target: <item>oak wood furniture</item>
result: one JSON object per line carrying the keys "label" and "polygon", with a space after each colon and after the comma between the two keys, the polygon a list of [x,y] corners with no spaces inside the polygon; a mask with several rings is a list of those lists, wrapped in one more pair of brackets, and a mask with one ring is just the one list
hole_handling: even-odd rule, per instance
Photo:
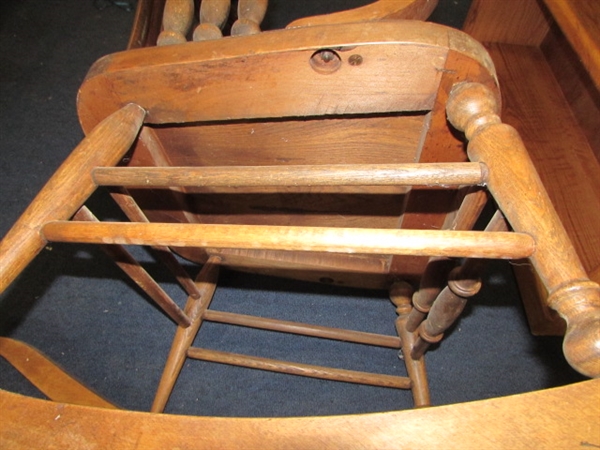
{"label": "oak wood furniture", "polygon": [[[503,120],[517,129],[590,279],[600,283],[600,31],[600,2],[593,1],[525,0],[512,2],[474,0],[463,29],[485,45],[495,64],[503,96]],[[514,266],[532,332],[538,335],[564,334],[565,324],[557,314],[545,305],[547,292],[528,264],[518,264]]]}
{"label": "oak wood furniture", "polygon": [[[61,166],[0,244],[1,292],[6,288],[49,241],[100,243],[178,326],[152,410],[162,412],[186,357],[322,378],[411,389],[416,407],[430,405],[423,355],[430,344],[438,342],[480,286],[478,271],[482,258],[529,259],[549,294],[546,302],[568,322],[563,352],[571,365],[588,376],[599,376],[600,286],[590,281],[516,130],[500,121],[500,95],[494,66],[482,46],[460,31],[416,21],[357,22],[354,14],[309,20],[284,30],[258,33],[264,2],[239,2],[240,21],[230,38],[220,38],[225,2],[204,0],[194,33],[191,2],[169,0],[161,20],[163,32],[151,31],[148,24],[156,23],[156,2],[140,2],[132,49],[102,58],[92,67],[80,90],[77,109],[86,137]],[[337,284],[387,288],[396,307],[398,336],[383,336],[209,310],[221,266]],[[402,349],[408,377],[388,376],[298,364],[194,348],[191,342],[205,320]],[[123,244],[157,247],[190,297],[182,310],[124,249]],[[132,222],[128,223],[99,222],[83,203],[99,185],[111,187],[111,195]],[[425,15],[434,2],[377,2],[367,19]],[[499,207],[483,232],[472,229],[490,194]],[[194,280],[186,275],[171,252],[175,252],[203,266]],[[294,436],[303,422],[272,421]],[[159,46],[147,46],[149,36],[157,36]],[[222,420],[225,427],[245,422]],[[249,424],[267,430],[268,422]],[[3,394],[9,406],[15,397]],[[194,42],[183,42],[191,32]],[[323,419],[324,426],[338,419]]]}
{"label": "oak wood furniture", "polygon": [[193,448],[197,449],[266,447],[270,448],[303,449],[322,448],[407,449],[430,448],[462,449],[466,446],[481,449],[518,448],[552,449],[561,448],[594,448],[600,444],[600,428],[597,423],[600,412],[600,380],[596,379],[562,387],[513,396],[460,404],[394,412],[346,416],[289,418],[284,419],[196,417],[114,410],[39,400],[0,390],[0,404],[3,419],[0,423],[0,445],[5,449],[24,448],[68,449],[105,448],[136,449]]}

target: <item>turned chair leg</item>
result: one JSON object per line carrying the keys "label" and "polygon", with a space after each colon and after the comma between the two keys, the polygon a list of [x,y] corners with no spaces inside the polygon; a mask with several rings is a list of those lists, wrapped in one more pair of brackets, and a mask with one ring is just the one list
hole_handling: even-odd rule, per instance
{"label": "turned chair leg", "polygon": [[403,282],[398,282],[393,285],[390,290],[390,297],[395,306],[398,317],[396,321],[396,328],[402,342],[401,349],[403,357],[409,377],[411,381],[411,389],[413,396],[415,408],[430,406],[430,397],[424,357],[416,359],[411,355],[416,337],[414,333],[407,330],[406,325],[410,313],[413,308],[411,304],[411,299],[413,291],[411,286],[407,283]]}

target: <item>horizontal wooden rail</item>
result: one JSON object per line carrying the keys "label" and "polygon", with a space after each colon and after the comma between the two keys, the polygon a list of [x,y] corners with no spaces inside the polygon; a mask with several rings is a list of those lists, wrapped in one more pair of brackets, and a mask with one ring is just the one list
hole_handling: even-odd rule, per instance
{"label": "horizontal wooden rail", "polygon": [[343,329],[320,326],[296,322],[279,320],[254,316],[233,313],[211,310],[206,310],[202,318],[207,321],[230,324],[266,330],[282,332],[328,339],[399,349],[401,345],[400,337],[396,336],[386,335]]}
{"label": "horizontal wooden rail", "polygon": [[199,224],[87,222],[56,221],[45,224],[41,233],[48,241],[133,245],[161,245],[177,247],[226,248],[304,251],[317,251],[343,253],[376,254],[397,254],[421,256],[437,256],[516,259],[530,257],[535,251],[535,242],[531,236],[522,233],[432,230],[376,229],[281,226],[235,225],[207,225]]}
{"label": "horizontal wooden rail", "polygon": [[405,164],[387,165],[383,164],[345,165],[254,166],[207,167],[99,167],[93,170],[93,179],[97,185],[110,186],[160,187],[226,186],[230,187],[241,186],[334,186],[353,185],[357,186],[378,185],[447,185],[451,186],[484,184],[484,168],[478,163],[432,163],[430,164]]}
{"label": "horizontal wooden rail", "polygon": [[411,383],[409,377],[403,377],[332,368],[278,360],[217,351],[191,347],[187,350],[187,356],[194,359],[227,364],[257,369],[323,379],[370,385],[403,389],[410,389]]}

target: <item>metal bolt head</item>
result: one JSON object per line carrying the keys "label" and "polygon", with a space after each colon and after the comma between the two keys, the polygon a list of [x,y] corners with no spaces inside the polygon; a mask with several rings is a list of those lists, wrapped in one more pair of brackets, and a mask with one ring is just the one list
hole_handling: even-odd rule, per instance
{"label": "metal bolt head", "polygon": [[348,62],[351,66],[356,66],[361,65],[363,61],[363,57],[361,55],[357,54],[354,54],[349,57]]}

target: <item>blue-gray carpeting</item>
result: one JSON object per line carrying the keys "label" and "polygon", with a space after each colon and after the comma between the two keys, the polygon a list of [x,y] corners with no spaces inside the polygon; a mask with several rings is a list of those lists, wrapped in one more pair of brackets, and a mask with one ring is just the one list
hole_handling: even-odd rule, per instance
{"label": "blue-gray carpeting", "polygon": [[[0,335],[22,340],[38,348],[92,388],[124,408],[148,411],[176,327],[124,278],[123,274],[95,247],[50,244],[0,299]],[[91,64],[99,57],[125,48],[134,13],[104,0],[4,0],[0,7],[0,232],[3,236],[44,183],[82,137],[75,109],[77,90]],[[472,300],[464,315],[439,346],[428,353],[427,359],[433,403],[445,404],[506,395],[574,382],[581,379],[563,360],[559,338],[534,338],[529,332],[509,265],[496,261],[489,266],[482,292]],[[187,361],[166,412],[207,415],[276,416],[353,413],[408,408],[412,406],[410,392],[289,376],[194,361]],[[395,311],[384,292],[350,290],[225,271],[214,301],[214,308],[328,325],[394,334]],[[405,372],[395,351],[211,324],[204,325],[199,336],[207,347],[360,370],[370,370],[393,374]],[[266,27],[277,28],[300,16],[337,10],[368,3],[364,0],[291,2],[287,0],[272,1]],[[468,7],[468,0],[441,0],[433,19],[459,28]],[[4,361],[0,361],[0,388],[43,397]],[[133,249],[182,306],[186,297],[145,250]],[[103,195],[93,195],[90,208],[106,219],[118,214]]]}

